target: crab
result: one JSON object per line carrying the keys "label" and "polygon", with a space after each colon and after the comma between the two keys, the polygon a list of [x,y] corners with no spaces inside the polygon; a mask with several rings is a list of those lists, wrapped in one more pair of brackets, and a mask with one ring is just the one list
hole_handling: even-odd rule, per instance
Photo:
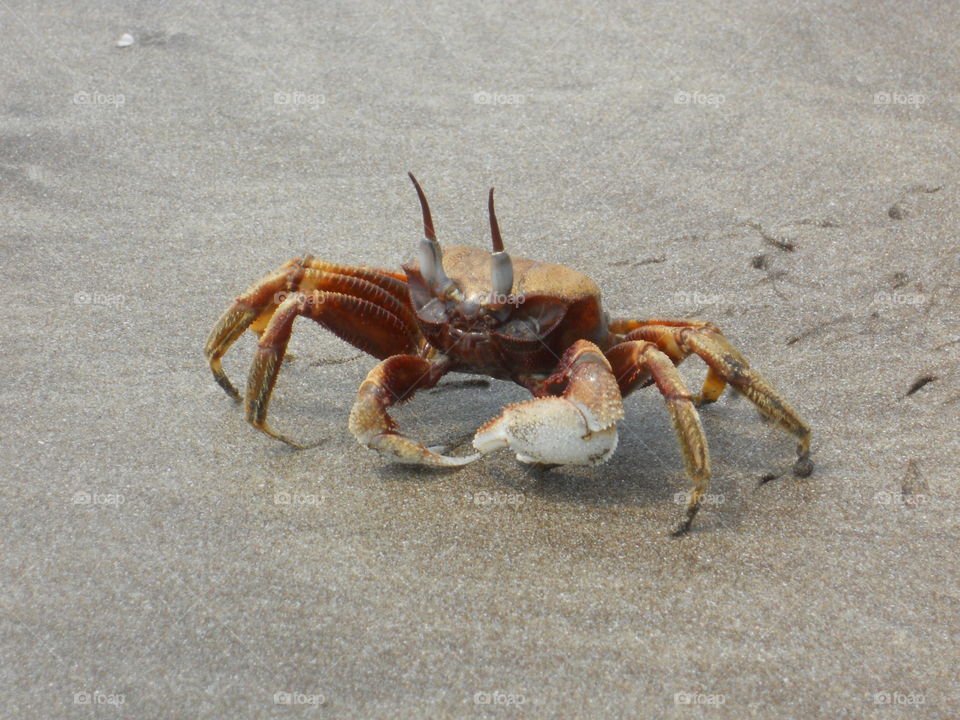
{"label": "crab", "polygon": [[[505,251],[490,189],[488,207],[493,252],[465,246],[439,246],[425,193],[414,176],[409,174],[419,198],[425,236],[419,241],[418,261],[402,265],[401,271],[341,265],[306,255],[288,261],[240,295],[219,319],[206,341],[205,353],[216,382],[237,402],[242,398],[223,370],[221,357],[247,329],[260,335],[243,396],[246,419],[253,427],[294,447],[306,447],[271,428],[266,413],[296,318],[312,319],[350,344],[380,360],[360,385],[349,418],[349,429],[360,443],[397,462],[442,467],[460,467],[498,449],[509,448],[519,461],[545,467],[599,464],[610,458],[618,444],[617,424],[624,416],[623,399],[639,388],[656,385],[669,411],[692,486],[676,536],[688,532],[709,484],[710,470],[708,448],[697,407],[716,401],[728,385],[748,398],[761,413],[797,439],[796,476],[810,475],[810,429],[713,324],[691,320],[612,318],[602,309],[600,289],[592,279],[568,267],[509,255]],[[529,391],[533,399],[511,404],[475,432],[470,455],[453,455],[403,434],[388,411],[452,372],[469,373],[514,382]],[[708,366],[700,393],[690,393],[676,366],[693,354]]]}

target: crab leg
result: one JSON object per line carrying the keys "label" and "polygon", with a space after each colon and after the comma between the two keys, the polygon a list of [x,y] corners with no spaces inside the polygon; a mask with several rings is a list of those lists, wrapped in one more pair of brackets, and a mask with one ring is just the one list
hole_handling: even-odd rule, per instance
{"label": "crab leg", "polygon": [[654,343],[677,363],[690,354],[696,354],[708,365],[708,371],[701,393],[695,398],[698,404],[707,404],[718,399],[726,385],[730,385],[749,399],[763,416],[774,421],[797,439],[797,459],[793,468],[794,475],[805,477],[813,471],[813,464],[809,457],[811,430],[759,373],[750,368],[748,361],[730,343],[715,326],[705,323],[692,323],[685,325],[652,320],[648,325],[640,324],[627,334],[626,339],[646,340]]}
{"label": "crab leg", "polygon": [[479,453],[463,457],[457,457],[440,454],[399,432],[397,424],[386,410],[391,406],[410,400],[416,390],[433,387],[449,369],[448,360],[432,361],[409,355],[396,355],[383,361],[372,370],[359,388],[349,419],[349,429],[362,445],[380,452],[399,462],[437,466],[454,467],[466,464],[480,457]]}
{"label": "crab leg", "polygon": [[275,300],[276,296],[287,288],[290,281],[290,271],[298,261],[294,259],[261,280],[236,299],[227,310],[223,313],[210,333],[206,342],[204,351],[215,379],[220,386],[236,401],[241,401],[240,394],[229,380],[222,367],[221,359],[232,345],[254,322],[259,316],[265,315],[268,320],[276,305]]}
{"label": "crab leg", "polygon": [[618,437],[616,424],[624,415],[620,392],[608,361],[597,346],[587,340],[579,340],[567,350],[553,375],[544,382],[543,388],[555,388],[559,394],[541,397],[507,406],[500,415],[483,425],[476,433],[472,445],[483,454],[507,447],[515,452],[518,460],[529,463],[588,465],[598,464],[607,460],[616,448]]}
{"label": "crab leg", "polygon": [[652,343],[643,341],[625,341],[607,351],[607,357],[626,394],[632,389],[632,385],[647,377],[652,377],[663,397],[671,417],[685,463],[686,472],[693,482],[693,487],[689,495],[685,519],[674,534],[679,535],[686,533],[698,511],[709,484],[710,472],[708,446],[694,401],[671,358]]}
{"label": "crab leg", "polygon": [[289,296],[276,308],[260,340],[249,371],[246,395],[246,418],[249,423],[266,434],[296,447],[304,447],[271,429],[266,420],[270,398],[291,334],[294,320],[299,316],[305,316],[319,323],[356,347],[376,357],[386,357],[400,353],[417,352],[418,339],[404,321],[385,307],[360,297],[333,292],[314,290],[308,293],[301,291]]}
{"label": "crab leg", "polygon": [[[264,332],[278,306],[286,296],[297,292],[318,289],[356,296],[384,307],[402,319],[408,331],[419,336],[410,306],[405,282],[400,275],[384,270],[339,265],[316,259],[309,256],[289,261],[254,285],[238,298],[222,315],[208,337],[205,348],[205,353],[216,381],[237,402],[242,398],[223,371],[221,359],[228,349],[248,328],[260,335]],[[394,350],[383,357],[400,351]]]}

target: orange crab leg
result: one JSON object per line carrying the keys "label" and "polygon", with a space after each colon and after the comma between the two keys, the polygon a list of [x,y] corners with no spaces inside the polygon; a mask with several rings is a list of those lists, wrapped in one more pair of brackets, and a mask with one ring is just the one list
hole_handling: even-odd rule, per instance
{"label": "orange crab leg", "polygon": [[239,401],[240,395],[223,371],[221,359],[231,346],[248,328],[260,335],[264,332],[278,306],[286,295],[302,290],[326,289],[361,298],[384,308],[402,320],[408,331],[419,334],[410,306],[404,275],[371,268],[339,265],[307,256],[289,261],[254,285],[236,299],[220,318],[207,338],[205,353],[216,381],[230,396]]}
{"label": "orange crab leg", "polygon": [[606,355],[622,387],[629,391],[639,380],[652,378],[664,399],[672,421],[685,462],[686,472],[693,482],[693,487],[689,495],[685,519],[674,534],[678,535],[686,533],[698,511],[709,484],[710,472],[708,446],[694,402],[671,357],[651,342],[633,340],[621,343],[610,349]]}
{"label": "orange crab leg", "polygon": [[405,355],[396,355],[383,361],[372,370],[359,388],[349,419],[349,429],[362,445],[386,455],[399,462],[444,467],[454,467],[466,464],[478,458],[479,454],[460,457],[444,455],[400,433],[396,423],[386,410],[391,406],[401,404],[411,398],[416,390],[435,386],[449,368],[449,360],[430,361],[420,357]]}
{"label": "orange crab leg", "polygon": [[372,283],[395,296],[400,301],[407,302],[408,296],[405,273],[363,266],[350,266],[338,264],[307,256],[304,262],[305,267],[314,270],[357,277]]}
{"label": "orange crab leg", "polygon": [[[691,354],[696,354],[708,365],[708,371],[701,392],[694,400],[700,405],[718,400],[727,383],[747,397],[763,416],[774,421],[797,439],[797,460],[793,468],[794,474],[803,477],[812,473],[813,464],[809,457],[811,430],[800,417],[757,371],[752,369],[746,359],[722,334],[719,329],[708,323],[688,323],[656,320],[647,324],[639,323],[625,335],[625,340],[645,340],[655,344],[677,364]],[[625,329],[628,324],[624,323],[617,326]]]}
{"label": "orange crab leg", "polygon": [[[261,280],[236,299],[220,317],[208,336],[204,351],[215,379],[220,386],[237,402],[241,399],[239,393],[227,377],[222,367],[221,359],[236,340],[263,314],[268,320],[278,294],[283,292],[291,282],[291,271],[300,260],[292,260]],[[262,328],[256,328],[256,332],[262,332]]]}
{"label": "orange crab leg", "polygon": [[272,430],[266,422],[267,411],[271,395],[291,334],[294,321],[299,315],[310,318],[361,350],[379,358],[400,354],[417,353],[420,342],[419,334],[399,317],[386,308],[363,298],[334,292],[314,290],[308,292],[301,291],[286,298],[276,309],[260,340],[249,371],[246,398],[246,418],[249,423],[263,432],[296,447],[303,446]]}

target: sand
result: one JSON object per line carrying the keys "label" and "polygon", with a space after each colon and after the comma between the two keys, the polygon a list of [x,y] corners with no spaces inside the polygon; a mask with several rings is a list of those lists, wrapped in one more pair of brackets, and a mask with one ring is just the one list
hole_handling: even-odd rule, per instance
{"label": "sand", "polygon": [[[322,4],[297,1],[259,6],[199,2],[0,5],[0,156],[5,323],[3,327],[0,714],[12,718],[556,717],[561,718],[954,718],[960,713],[957,483],[960,331],[958,18],[952,6],[910,2],[840,6],[807,3],[506,5]],[[503,452],[454,473],[399,469],[356,444],[345,425],[356,388],[375,362],[306,320],[299,322],[270,413],[278,429],[322,445],[299,453],[254,431],[213,381],[201,352],[206,334],[235,295],[268,271],[305,251],[338,262],[396,267],[415,252],[420,218],[407,169],[424,183],[442,242],[488,246],[485,193],[494,184],[507,250],[572,266],[597,280],[612,315],[699,317],[717,323],[814,428],[814,475],[792,478],[793,442],[733,395],[702,412],[714,469],[711,499],[687,538],[670,538],[688,485],[666,410],[651,388],[629,398],[618,452],[607,465],[537,475]],[[453,377],[396,414],[406,430],[435,444],[467,434],[524,393],[507,383],[464,387]],[[243,384],[255,339],[246,335],[225,359],[231,378]],[[701,362],[681,366],[692,386],[704,376]]]}

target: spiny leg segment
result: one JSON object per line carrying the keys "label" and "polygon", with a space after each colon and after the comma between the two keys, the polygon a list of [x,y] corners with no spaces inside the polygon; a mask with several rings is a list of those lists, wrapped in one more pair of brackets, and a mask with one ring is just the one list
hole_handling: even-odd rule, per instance
{"label": "spiny leg segment", "polygon": [[349,428],[360,444],[386,455],[399,462],[444,467],[460,466],[479,458],[479,453],[463,457],[448,456],[431,449],[399,432],[397,424],[388,413],[388,408],[408,401],[417,390],[434,387],[448,370],[450,362],[446,359],[433,361],[411,355],[396,355],[381,362],[371,371],[359,388],[349,419]]}
{"label": "spiny leg segment", "polygon": [[699,356],[709,367],[701,393],[694,398],[698,405],[711,403],[718,399],[728,384],[747,397],[763,416],[772,420],[797,439],[797,460],[792,468],[795,475],[805,477],[812,472],[813,464],[809,456],[811,433],[809,427],[757,371],[751,368],[744,356],[727,340],[716,326],[702,322],[653,319],[649,320],[614,320],[609,327],[614,336],[621,335],[623,340],[644,340],[655,343],[676,365],[691,354]]}
{"label": "spiny leg segment", "polygon": [[289,261],[238,297],[222,316],[208,337],[205,352],[216,380],[231,397],[240,401],[240,395],[224,373],[220,359],[243,332],[249,328],[261,337],[250,368],[246,396],[246,418],[253,426],[267,434],[297,447],[301,445],[271,429],[266,421],[267,407],[290,337],[294,320],[301,315],[311,318],[359,349],[381,359],[401,353],[418,353],[425,344],[410,306],[404,276],[384,270],[338,265],[307,256]]}
{"label": "spiny leg segment", "polygon": [[709,484],[710,472],[708,446],[694,401],[670,356],[648,341],[632,340],[620,343],[608,350],[607,357],[620,384],[621,392],[626,395],[645,379],[651,377],[663,397],[674,427],[685,463],[686,472],[693,482],[693,487],[688,496],[685,519],[673,534],[680,535],[689,531],[692,522],[698,511]]}
{"label": "spiny leg segment", "polygon": [[291,295],[278,306],[260,340],[250,366],[246,396],[246,418],[249,423],[266,434],[299,448],[302,445],[272,430],[266,420],[268,405],[291,334],[294,321],[298,316],[305,316],[319,323],[356,347],[376,357],[387,357],[395,354],[417,352],[417,340],[401,319],[382,306],[359,297],[339,293],[315,290]]}

